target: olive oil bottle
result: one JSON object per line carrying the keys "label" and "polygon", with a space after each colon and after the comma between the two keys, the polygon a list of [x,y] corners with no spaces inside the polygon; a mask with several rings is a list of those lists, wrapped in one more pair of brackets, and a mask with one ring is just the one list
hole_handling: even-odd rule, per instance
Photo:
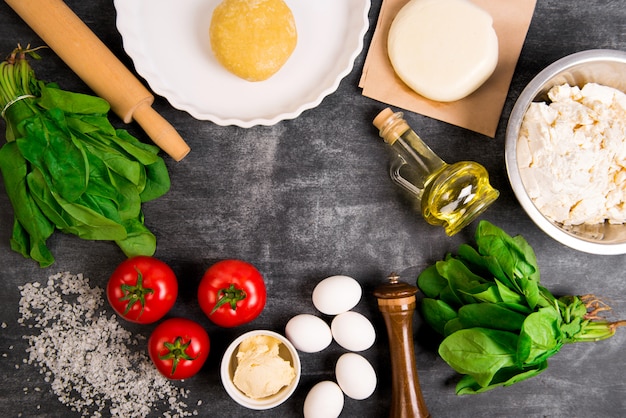
{"label": "olive oil bottle", "polygon": [[443,226],[447,235],[451,236],[457,233],[483,212],[498,198],[499,192],[490,185],[488,173],[481,164],[471,161],[463,161],[452,164],[448,164],[435,154],[408,125],[401,112],[393,112],[390,108],[386,108],[376,116],[373,123],[379,130],[380,135],[393,151],[393,156],[390,168],[390,175],[393,180],[417,200],[420,205],[423,217],[430,224]]}

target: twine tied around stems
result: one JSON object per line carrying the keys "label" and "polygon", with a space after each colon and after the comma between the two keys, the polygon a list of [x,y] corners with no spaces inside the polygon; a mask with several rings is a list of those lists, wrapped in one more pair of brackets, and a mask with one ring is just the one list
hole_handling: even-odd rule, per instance
{"label": "twine tied around stems", "polygon": [[0,115],[3,119],[7,109],[12,105],[21,100],[28,98],[35,98],[36,96],[30,94],[26,94],[17,97],[6,104],[0,113]]}

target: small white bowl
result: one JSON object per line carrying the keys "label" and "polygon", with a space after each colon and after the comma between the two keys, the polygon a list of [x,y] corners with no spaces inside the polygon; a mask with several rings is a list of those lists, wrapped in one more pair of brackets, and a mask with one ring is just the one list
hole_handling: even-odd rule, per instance
{"label": "small white bowl", "polygon": [[[220,373],[223,386],[231,398],[241,405],[250,409],[259,410],[264,410],[276,407],[286,401],[294,392],[299,382],[301,374],[301,363],[296,348],[291,344],[287,338],[282,335],[272,331],[266,330],[254,330],[243,334],[234,340],[226,350],[222,359]],[[257,335],[265,335],[273,337],[279,340],[281,344],[279,353],[282,358],[290,362],[295,372],[295,377],[289,385],[284,387],[276,394],[260,399],[253,399],[247,396],[235,386],[233,381],[234,375],[237,365],[237,360],[236,356],[240,343],[248,338]]]}
{"label": "small white bowl", "polygon": [[517,162],[517,143],[521,125],[525,114],[532,101],[545,101],[547,91],[553,86],[565,83],[582,87],[585,83],[593,82],[611,87],[626,92],[626,51],[598,49],[579,52],[562,58],[548,66],[532,79],[519,96],[510,115],[506,132],[505,152],[507,172],[514,192],[521,205],[537,226],[555,240],[571,248],[584,252],[603,255],[617,255],[626,253],[626,224],[609,224],[566,226],[553,221],[544,216],[534,204],[526,191]]}

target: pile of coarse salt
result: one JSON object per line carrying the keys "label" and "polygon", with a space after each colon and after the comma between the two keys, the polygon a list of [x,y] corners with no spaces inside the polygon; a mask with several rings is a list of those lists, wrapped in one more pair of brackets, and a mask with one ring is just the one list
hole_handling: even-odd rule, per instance
{"label": "pile of coarse salt", "polygon": [[108,408],[107,415],[119,417],[144,417],[150,414],[153,407],[167,407],[166,417],[180,417],[197,415],[197,410],[190,414],[184,401],[188,396],[188,391],[178,388],[158,373],[143,350],[134,350],[130,347],[138,345],[138,338],[122,328],[114,315],[109,317],[100,309],[103,304],[103,290],[97,287],[91,288],[87,278],[65,272],[50,276],[45,287],[37,282],[20,286],[21,296],[19,305],[21,325],[37,331],[24,337],[29,342],[27,363],[39,365],[41,373],[61,402],[84,416],[101,417],[103,411]]}

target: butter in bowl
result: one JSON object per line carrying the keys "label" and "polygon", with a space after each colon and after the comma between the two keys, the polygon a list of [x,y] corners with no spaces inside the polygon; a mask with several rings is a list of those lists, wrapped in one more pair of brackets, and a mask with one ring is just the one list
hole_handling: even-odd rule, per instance
{"label": "butter in bowl", "polygon": [[299,382],[301,373],[301,363],[296,349],[285,337],[275,332],[267,330],[255,330],[243,334],[234,340],[226,350],[222,360],[220,373],[223,386],[231,398],[241,405],[250,409],[259,410],[271,409],[285,402],[294,392]]}

